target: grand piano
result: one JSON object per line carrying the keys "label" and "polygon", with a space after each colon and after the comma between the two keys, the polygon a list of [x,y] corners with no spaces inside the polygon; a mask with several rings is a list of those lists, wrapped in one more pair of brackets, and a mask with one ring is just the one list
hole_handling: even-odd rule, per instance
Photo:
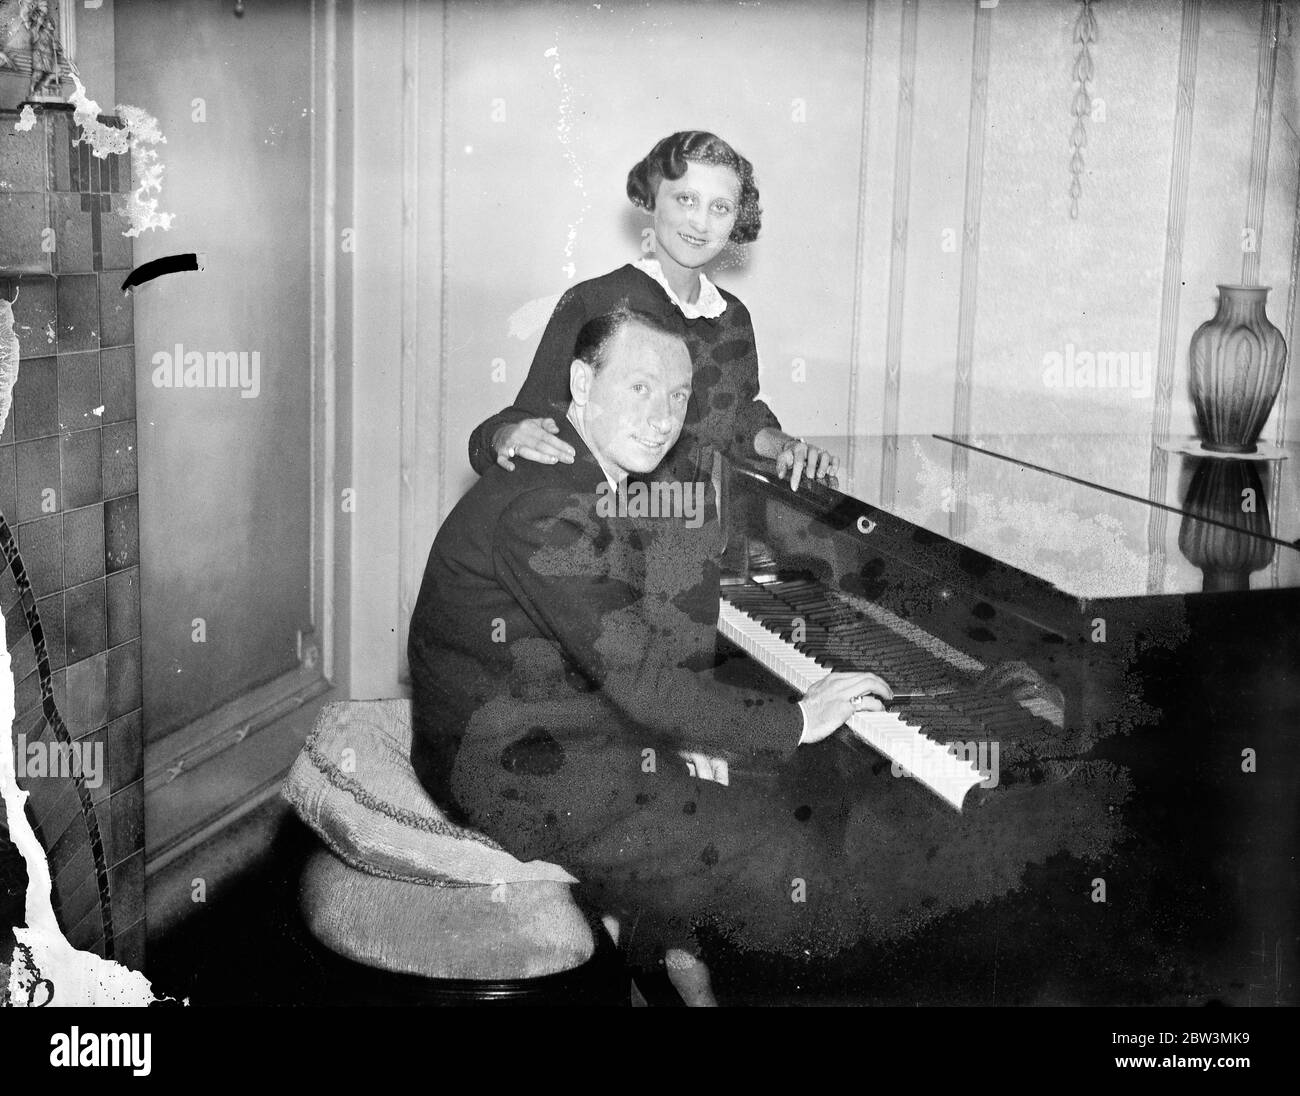
{"label": "grand piano", "polygon": [[[876,722],[840,732],[841,773],[863,805],[889,823],[875,885],[899,891],[874,934],[838,966],[830,996],[882,1003],[1295,1004],[1297,948],[1297,795],[1300,785],[1300,447],[1288,446],[1252,460],[1198,455],[1180,438],[928,435],[810,439],[842,457],[838,480],[789,488],[764,461],[726,466],[721,513],[728,532],[720,620],[725,662],[800,691],[828,669],[872,669],[911,697]],[[951,844],[951,871],[935,869]]]}

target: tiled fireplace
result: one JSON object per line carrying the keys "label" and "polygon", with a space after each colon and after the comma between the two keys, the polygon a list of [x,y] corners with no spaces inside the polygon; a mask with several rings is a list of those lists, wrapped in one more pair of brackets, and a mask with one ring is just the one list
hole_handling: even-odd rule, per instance
{"label": "tiled fireplace", "polygon": [[0,441],[0,546],[4,552],[0,590],[15,678],[17,716],[13,731],[27,743],[103,744],[101,783],[79,776],[21,776],[20,783],[30,794],[28,812],[51,862],[56,912],[71,943],[140,968],[144,947],[142,750],[137,470],[132,302],[119,288],[132,266],[132,246],[111,206],[130,187],[130,163],[125,155],[98,160],[76,138],[70,110],[37,107],[35,127],[19,132],[17,113],[0,111],[0,289],[13,305],[22,361],[12,409]]}

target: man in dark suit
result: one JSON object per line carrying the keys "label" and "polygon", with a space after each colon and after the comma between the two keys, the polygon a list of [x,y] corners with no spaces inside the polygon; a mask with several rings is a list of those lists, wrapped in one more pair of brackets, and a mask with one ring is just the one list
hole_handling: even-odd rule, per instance
{"label": "man in dark suit", "polygon": [[[522,860],[547,859],[570,869],[600,909],[633,921],[633,950],[669,948],[689,968],[695,926],[770,901],[777,914],[763,925],[773,940],[790,931],[790,873],[809,857],[807,827],[773,828],[769,793],[694,779],[681,755],[723,758],[740,769],[772,767],[789,760],[798,746],[829,737],[855,710],[879,710],[889,687],[872,673],[830,674],[799,700],[719,684],[711,675],[718,604],[717,558],[722,546],[712,504],[711,483],[680,483],[675,448],[690,396],[691,362],[683,341],[653,317],[624,308],[588,321],[579,334],[570,369],[572,402],[559,434],[577,453],[572,463],[521,463],[513,474],[492,466],[449,514],[432,547],[410,630],[409,657],[414,687],[414,769],[437,802],[457,820],[488,834]],[[701,967],[671,971],[675,984],[705,1001],[709,990]]]}

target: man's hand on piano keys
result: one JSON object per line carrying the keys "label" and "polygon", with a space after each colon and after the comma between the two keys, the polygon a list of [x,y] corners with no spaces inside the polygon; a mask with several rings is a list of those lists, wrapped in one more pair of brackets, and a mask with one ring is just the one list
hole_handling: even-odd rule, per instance
{"label": "man's hand on piano keys", "polygon": [[829,737],[857,711],[884,711],[884,702],[892,700],[893,692],[889,685],[875,674],[864,672],[829,673],[811,687],[800,702],[806,717],[806,727],[799,744],[811,744]]}

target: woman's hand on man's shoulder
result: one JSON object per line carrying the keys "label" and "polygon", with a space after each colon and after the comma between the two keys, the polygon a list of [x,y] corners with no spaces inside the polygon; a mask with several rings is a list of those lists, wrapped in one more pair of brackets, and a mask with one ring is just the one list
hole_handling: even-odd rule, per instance
{"label": "woman's hand on man's shoulder", "polygon": [[500,427],[493,436],[493,449],[496,456],[496,463],[508,471],[515,471],[513,459],[517,457],[540,463],[553,464],[558,462],[573,463],[576,453],[573,447],[558,437],[559,428],[554,418],[530,418]]}

